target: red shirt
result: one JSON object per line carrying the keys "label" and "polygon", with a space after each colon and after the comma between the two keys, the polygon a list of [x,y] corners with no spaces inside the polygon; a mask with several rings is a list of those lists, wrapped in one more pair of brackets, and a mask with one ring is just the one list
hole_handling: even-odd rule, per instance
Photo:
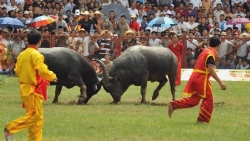
{"label": "red shirt", "polygon": [[182,43],[180,42],[179,41],[175,47],[174,46],[172,42],[168,45],[168,48],[175,54],[178,59],[178,62],[181,62],[181,56],[184,49],[184,47]]}
{"label": "red shirt", "polygon": [[136,21],[131,21],[129,25],[130,28],[136,31],[139,31],[140,29],[140,24]]}
{"label": "red shirt", "polygon": [[187,14],[186,10],[182,10],[182,12],[180,9],[176,9],[175,11],[176,13],[180,13],[181,17],[182,15],[186,17],[184,18],[187,18]]}

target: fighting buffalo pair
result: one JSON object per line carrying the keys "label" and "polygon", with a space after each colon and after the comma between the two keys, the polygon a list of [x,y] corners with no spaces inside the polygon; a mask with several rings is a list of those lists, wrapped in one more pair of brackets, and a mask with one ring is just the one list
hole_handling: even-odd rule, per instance
{"label": "fighting buffalo pair", "polygon": [[169,49],[160,47],[134,46],[129,48],[120,55],[113,63],[112,67],[108,70],[104,64],[100,61],[96,60],[100,65],[103,71],[102,79],[98,77],[94,69],[87,59],[80,54],[75,51],[66,48],[60,47],[56,47],[47,49],[43,48],[38,50],[44,55],[45,59],[45,64],[47,64],[48,68],[54,72],[57,76],[58,80],[56,83],[52,82],[51,81],[51,85],[56,85],[55,96],[52,103],[58,102],[58,97],[61,92],[62,86],[69,88],[76,86],[80,86],[80,96],[77,104],[86,104],[92,96],[98,93],[102,85],[106,92],[111,94],[114,104],[120,101],[122,95],[128,88],[131,85],[141,86],[141,93],[142,97],[141,102],[145,104],[146,100],[145,97],[146,93],[147,81],[155,81],[159,82],[159,84],[153,93],[152,100],[154,100],[158,97],[160,89],[166,84],[169,78],[172,97],[173,101],[175,98],[175,81],[177,66],[177,58]]}

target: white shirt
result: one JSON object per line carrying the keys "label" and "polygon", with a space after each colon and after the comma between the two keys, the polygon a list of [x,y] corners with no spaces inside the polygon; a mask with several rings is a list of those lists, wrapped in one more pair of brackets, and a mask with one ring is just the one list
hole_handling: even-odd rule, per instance
{"label": "white shirt", "polygon": [[13,43],[13,53],[16,57],[17,56],[21,53],[22,49],[23,49],[25,48],[25,44],[23,40],[21,40],[18,44],[15,40]]}
{"label": "white shirt", "polygon": [[231,43],[229,42],[231,41],[226,40],[223,42],[222,40],[220,47],[219,46],[217,57],[221,58],[223,56],[226,54]]}
{"label": "white shirt", "polygon": [[241,2],[243,5],[244,1],[245,0],[231,0],[231,5],[237,4]]}
{"label": "white shirt", "polygon": [[127,0],[118,0],[118,2],[122,2],[121,3],[124,7],[129,8],[129,4]]}
{"label": "white shirt", "polygon": [[197,47],[194,45],[198,45],[198,44],[197,40],[193,39],[192,41],[187,40],[187,48],[192,48],[193,50]]}
{"label": "white shirt", "polygon": [[76,49],[76,45],[73,46],[74,50],[75,50],[83,55],[85,54],[82,54],[82,52],[83,48],[80,44],[79,47],[80,48]]}
{"label": "white shirt", "polygon": [[84,42],[84,54],[82,55],[87,56],[89,55],[88,48],[89,41],[89,37],[85,37],[84,39],[81,37],[76,37],[75,39],[75,43],[78,39],[79,40]]}
{"label": "white shirt", "polygon": [[240,13],[236,12],[235,14],[234,12],[234,18],[235,18],[239,15],[243,18],[245,18],[246,14],[245,14],[241,12]]}
{"label": "white shirt", "polygon": [[219,10],[214,10],[213,12],[215,17],[216,17],[218,23],[220,20],[220,16],[221,14],[225,14],[223,10],[217,11]]}
{"label": "white shirt", "polygon": [[0,40],[0,43],[6,44],[5,45],[6,48],[9,43],[8,41],[3,38]]}
{"label": "white shirt", "polygon": [[5,4],[1,5],[0,3],[0,7],[3,8],[3,7],[7,8],[9,7]]}
{"label": "white shirt", "polygon": [[190,3],[194,4],[193,5],[193,10],[195,7],[199,7],[197,8],[202,7],[202,3],[201,0],[190,0]]}
{"label": "white shirt", "polygon": [[179,25],[181,29],[187,29],[186,23],[187,24],[186,22],[181,23],[180,21],[178,24]]}
{"label": "white shirt", "polygon": [[194,22],[191,26],[190,22],[187,22],[186,24],[186,28],[189,30],[193,30],[194,28],[198,26],[198,25],[199,24]]}
{"label": "white shirt", "polygon": [[134,14],[139,15],[138,12],[138,10],[136,9],[132,10],[134,9],[128,8],[128,10],[130,13],[130,15]]}
{"label": "white shirt", "polygon": [[[221,4],[222,3],[221,0],[210,0],[212,1],[212,4],[213,10],[217,5],[219,2]],[[223,6],[223,5],[222,4],[222,6]]]}
{"label": "white shirt", "polygon": [[16,8],[17,10],[17,6],[15,5],[14,7],[10,6],[7,7],[7,12],[10,12],[8,11],[14,10],[14,12]]}
{"label": "white shirt", "polygon": [[161,40],[157,38],[154,40],[152,39],[153,38],[149,39],[149,46],[160,46],[160,42]]}
{"label": "white shirt", "polygon": [[239,47],[237,50],[237,54],[236,52],[237,56],[244,57],[247,55],[247,49],[250,44],[250,41],[247,42]]}

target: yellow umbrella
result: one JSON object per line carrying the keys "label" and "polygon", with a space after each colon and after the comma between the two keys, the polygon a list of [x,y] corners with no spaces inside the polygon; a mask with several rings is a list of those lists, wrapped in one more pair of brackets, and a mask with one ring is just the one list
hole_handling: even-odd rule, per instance
{"label": "yellow umbrella", "polygon": [[250,32],[250,23],[246,23],[248,24],[244,24],[244,25],[247,30],[247,32]]}

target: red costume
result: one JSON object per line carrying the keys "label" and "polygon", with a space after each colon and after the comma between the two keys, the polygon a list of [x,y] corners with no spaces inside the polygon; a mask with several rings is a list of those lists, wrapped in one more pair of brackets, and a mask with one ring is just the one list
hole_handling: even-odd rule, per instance
{"label": "red costume", "polygon": [[182,58],[181,60],[182,53],[184,49],[183,44],[180,42],[179,41],[175,47],[174,46],[172,42],[168,45],[168,47],[176,56],[178,60],[178,66],[177,70],[176,81],[175,80],[176,85],[180,85],[181,83],[181,64]]}
{"label": "red costume", "polygon": [[195,106],[199,104],[200,99],[203,99],[200,109],[199,115],[197,121],[205,122],[209,123],[212,114],[213,108],[213,97],[211,87],[211,85],[209,81],[210,75],[206,64],[209,57],[212,56],[215,61],[215,59],[217,54],[216,50],[210,47],[207,48],[201,53],[198,58],[192,74],[185,88],[183,93],[190,96],[191,97],[184,98],[180,100],[177,100],[170,102],[174,109],[189,108]]}

